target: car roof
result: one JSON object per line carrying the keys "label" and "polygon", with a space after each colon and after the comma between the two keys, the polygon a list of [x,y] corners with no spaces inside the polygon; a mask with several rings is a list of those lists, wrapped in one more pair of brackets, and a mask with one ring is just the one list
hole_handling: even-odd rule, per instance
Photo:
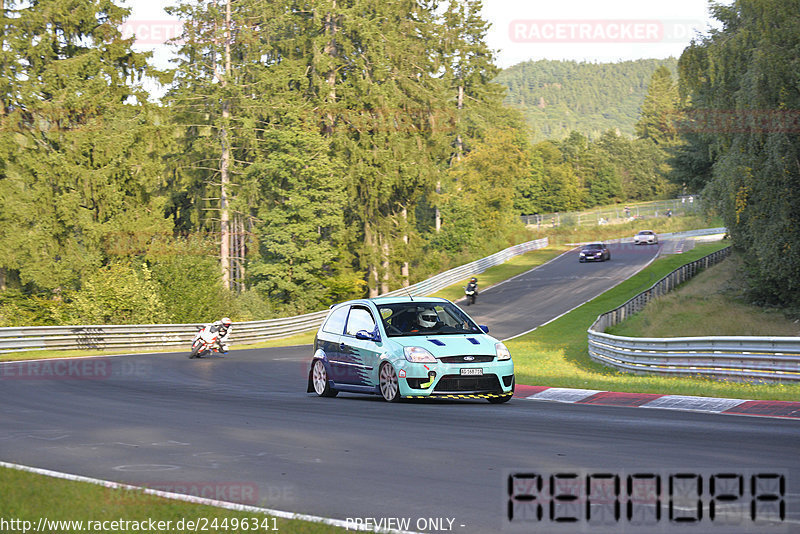
{"label": "car roof", "polygon": [[653,234],[655,233],[651,230],[642,230],[637,233],[639,234]]}
{"label": "car roof", "polygon": [[446,303],[451,301],[444,298],[438,297],[424,297],[420,296],[416,297],[402,296],[386,296],[384,297],[378,297],[367,299],[357,299],[344,302],[335,305],[332,307],[337,307],[341,305],[350,305],[357,304],[368,305],[370,302],[377,306],[391,304],[415,302],[437,302]]}

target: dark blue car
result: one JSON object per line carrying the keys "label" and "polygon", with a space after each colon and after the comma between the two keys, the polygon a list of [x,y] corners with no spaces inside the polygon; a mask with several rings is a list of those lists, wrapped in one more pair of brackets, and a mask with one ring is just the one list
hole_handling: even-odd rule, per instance
{"label": "dark blue car", "polygon": [[602,243],[591,243],[583,246],[579,254],[579,262],[596,261],[607,261],[611,259],[611,255],[607,246]]}

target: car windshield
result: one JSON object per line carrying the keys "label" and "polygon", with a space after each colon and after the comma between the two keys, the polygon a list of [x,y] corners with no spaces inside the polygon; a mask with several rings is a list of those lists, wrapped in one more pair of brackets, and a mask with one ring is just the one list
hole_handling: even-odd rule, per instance
{"label": "car windshield", "polygon": [[484,333],[477,324],[456,306],[448,302],[434,302],[412,301],[408,302],[381,305],[378,307],[387,336],[391,337],[424,335],[473,334]]}
{"label": "car windshield", "polygon": [[641,231],[640,230],[639,235],[651,235],[654,233],[651,231]]}
{"label": "car windshield", "polygon": [[589,244],[584,246],[584,249],[602,249],[603,247],[604,246],[600,243],[592,243],[594,244]]}

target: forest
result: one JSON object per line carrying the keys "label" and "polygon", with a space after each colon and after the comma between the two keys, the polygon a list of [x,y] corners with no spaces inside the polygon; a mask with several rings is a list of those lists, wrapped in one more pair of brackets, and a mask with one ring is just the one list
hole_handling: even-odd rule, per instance
{"label": "forest", "polygon": [[734,245],[742,254],[746,267],[741,276],[747,284],[750,299],[759,304],[800,313],[800,248],[797,241],[800,224],[800,67],[800,0],[739,0],[728,6],[714,5],[712,10],[722,27],[695,41],[682,53],[679,62],[680,107],[672,122],[680,136],[671,160],[672,180],[702,192],[723,217]]}
{"label": "forest", "polygon": [[[284,316],[318,310],[347,298],[378,295],[529,238],[518,216],[674,195],[683,185],[669,181],[668,147],[678,143],[674,122],[679,88],[667,66],[655,67],[632,136],[609,129],[597,135],[577,131],[535,142],[520,111],[504,103],[511,93],[500,83],[477,0],[379,2],[375,0],[183,0],[170,9],[184,22],[184,33],[173,43],[178,59],[174,69],[158,72],[118,29],[130,12],[110,0],[5,0],[0,12],[0,206],[0,325],[202,322],[224,314],[238,321]],[[169,90],[159,102],[152,102],[141,83],[146,76],[160,79]]]}
{"label": "forest", "polygon": [[651,77],[659,67],[666,67],[674,77],[677,72],[677,58],[624,61],[613,63],[596,63],[569,61],[543,60],[523,62],[503,70],[494,81],[509,88],[504,102],[511,107],[520,110],[531,132],[531,137],[534,142],[550,139],[560,139],[568,136],[570,132],[577,131],[594,140],[610,129],[630,137],[636,135],[635,126],[639,119],[640,109],[646,96]]}

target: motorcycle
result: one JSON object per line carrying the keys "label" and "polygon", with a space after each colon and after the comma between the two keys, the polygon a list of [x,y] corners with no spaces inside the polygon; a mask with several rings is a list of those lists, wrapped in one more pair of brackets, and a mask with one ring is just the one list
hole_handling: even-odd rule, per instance
{"label": "motorcycle", "polygon": [[202,327],[196,334],[193,340],[191,350],[190,359],[202,357],[220,352],[220,346],[218,342],[219,337],[217,333],[212,333],[208,327]]}
{"label": "motorcycle", "polygon": [[475,304],[478,291],[477,290],[477,284],[470,283],[465,287],[466,305],[468,306],[471,304]]}

